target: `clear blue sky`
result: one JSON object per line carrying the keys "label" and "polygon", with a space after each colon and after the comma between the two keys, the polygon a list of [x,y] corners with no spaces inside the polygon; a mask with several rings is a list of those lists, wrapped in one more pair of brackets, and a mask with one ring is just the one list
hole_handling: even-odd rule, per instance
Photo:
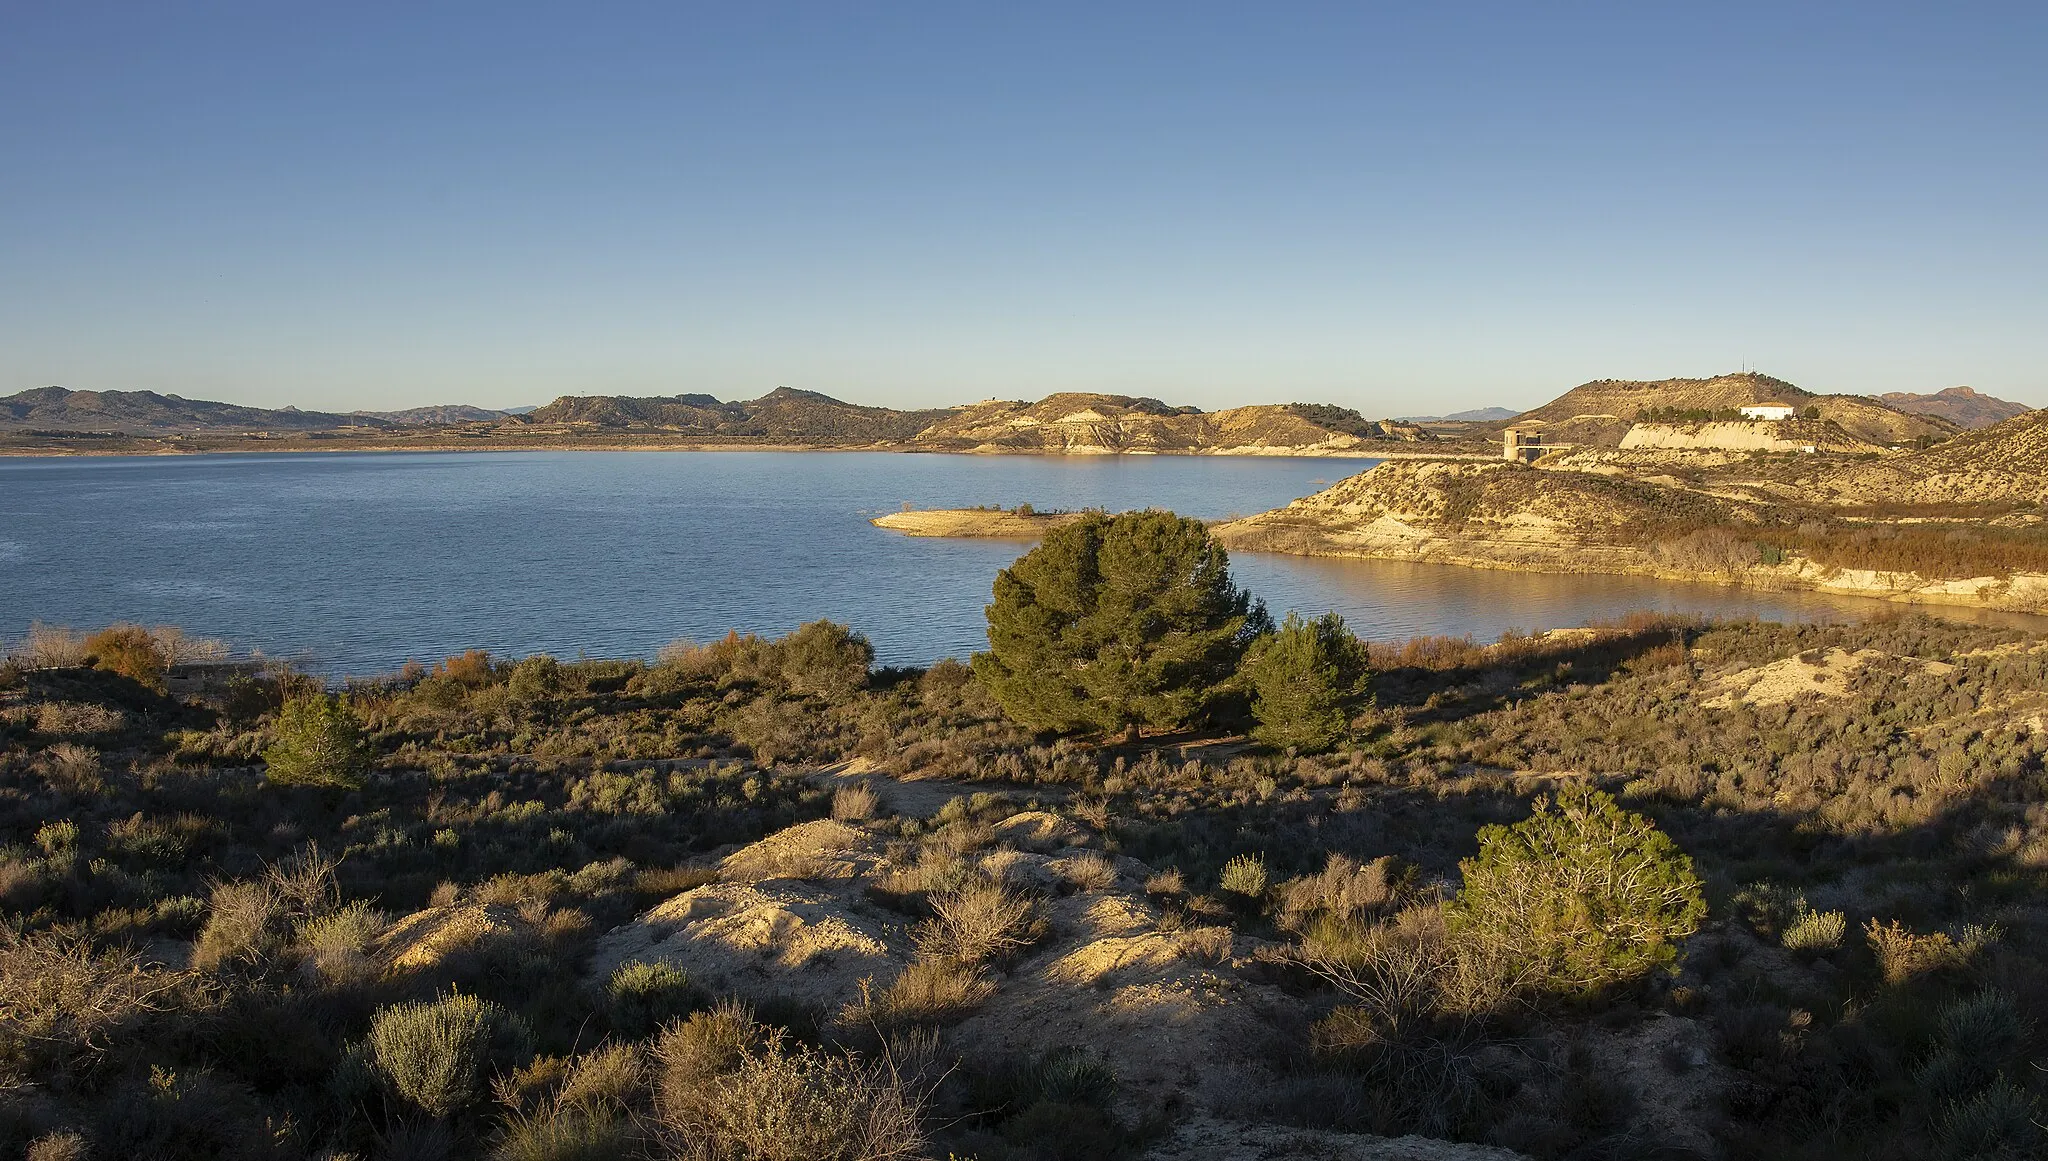
{"label": "clear blue sky", "polygon": [[1397,414],[1537,403],[1586,378],[1716,374],[1746,363],[1819,391],[1930,390],[1959,383],[2041,406],[2048,390],[2048,4],[992,4],[46,3],[0,0],[0,393],[49,384],[338,409],[462,401],[502,407],[576,393],[757,395],[782,383],[899,407],[1084,389],[1149,394],[1205,406],[1305,398]]}

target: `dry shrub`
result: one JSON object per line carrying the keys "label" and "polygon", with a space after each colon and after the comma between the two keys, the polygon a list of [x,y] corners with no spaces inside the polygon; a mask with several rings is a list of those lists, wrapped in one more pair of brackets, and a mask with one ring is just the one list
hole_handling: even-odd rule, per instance
{"label": "dry shrub", "polygon": [[25,1161],[87,1161],[91,1154],[89,1143],[82,1134],[71,1131],[56,1131],[37,1138],[28,1145],[25,1155]]}
{"label": "dry shrub", "polygon": [[561,1105],[597,1110],[609,1109],[623,1111],[631,1106],[643,1082],[643,1058],[638,1044],[615,1043],[602,1046],[584,1055],[575,1062],[557,1097]]}
{"label": "dry shrub", "polygon": [[306,956],[307,966],[325,980],[340,983],[365,982],[375,974],[375,968],[367,953],[368,947],[386,927],[386,917],[359,899],[327,913],[303,920],[297,927],[297,939]]}
{"label": "dry shrub", "polygon": [[496,675],[493,662],[487,651],[471,649],[458,656],[448,657],[433,668],[431,676],[444,677],[470,688],[477,688],[491,683]]}
{"label": "dry shrub", "polygon": [[1147,895],[1166,897],[1177,897],[1185,895],[1187,891],[1184,877],[1181,871],[1176,867],[1157,872],[1148,877],[1144,885]]}
{"label": "dry shrub", "polygon": [[980,966],[946,959],[920,959],[907,966],[881,998],[879,1016],[890,1022],[930,1025],[949,1023],[965,1018],[994,994],[997,987]]}
{"label": "dry shrub", "polygon": [[1495,941],[1453,936],[1441,904],[1427,903],[1409,907],[1389,920],[1369,925],[1322,916],[1313,923],[1296,952],[1304,966],[1342,992],[1383,1027],[1396,1032],[1437,1018],[1476,1015],[1496,1009],[1524,988],[1527,973],[1516,969]]}
{"label": "dry shrub", "polygon": [[832,806],[832,818],[843,821],[858,821],[874,817],[880,806],[880,796],[869,782],[858,782],[839,787],[834,794]]}
{"label": "dry shrub", "polygon": [[1345,855],[1332,853],[1319,873],[1288,881],[1279,887],[1279,922],[1283,929],[1303,933],[1318,915],[1348,922],[1362,922],[1382,914],[1397,904],[1407,881],[1396,860],[1389,855],[1364,863]]}
{"label": "dry shrub", "polygon": [[253,881],[225,881],[212,886],[209,917],[192,952],[192,965],[200,970],[211,970],[232,964],[248,966],[258,965],[280,948],[278,928],[286,913],[283,904],[268,883]]}
{"label": "dry shrub", "polygon": [[1036,941],[1041,924],[1034,901],[1022,892],[990,880],[974,880],[953,889],[936,892],[929,897],[933,918],[917,925],[913,935],[923,953],[930,959],[949,959],[965,964],[980,964],[1014,954]]}
{"label": "dry shrub", "polygon": [[0,906],[24,913],[31,912],[42,894],[45,883],[41,868],[33,860],[0,856]]}
{"label": "dry shrub", "polygon": [[623,1114],[574,1108],[546,1108],[530,1114],[513,1114],[490,1155],[497,1161],[610,1161],[632,1155],[634,1136],[632,1121]]}
{"label": "dry shrub", "polygon": [[82,666],[88,654],[84,636],[68,628],[32,622],[26,635],[9,653],[9,658],[27,669],[68,668]]}
{"label": "dry shrub", "polygon": [[127,726],[126,716],[119,710],[94,704],[58,701],[40,703],[35,710],[36,731],[50,737],[81,737],[117,733]]}
{"label": "dry shrub", "polygon": [[1896,920],[1882,925],[1873,917],[1865,927],[1866,940],[1876,959],[1881,976],[1886,984],[1899,985],[1925,974],[1964,967],[1993,938],[1990,932],[1979,930],[1967,931],[1961,941],[1942,931],[1923,935],[1915,933]]}
{"label": "dry shrub", "polygon": [[1651,554],[1658,563],[1668,568],[1686,572],[1733,573],[1757,565],[1762,559],[1762,551],[1754,537],[1729,528],[1709,527],[1652,545]]}
{"label": "dry shrub", "polygon": [[1066,882],[1082,891],[1101,891],[1112,887],[1117,881],[1118,873],[1114,862],[1103,854],[1096,852],[1089,852],[1062,861],[1059,870]]}
{"label": "dry shrub", "polygon": [[47,1081],[73,1066],[99,1057],[138,1020],[167,1009],[169,996],[180,985],[177,976],[146,967],[137,955],[124,950],[96,950],[86,941],[45,933],[25,935],[0,927],[0,1057],[29,1066],[31,1075],[41,1072]]}
{"label": "dry shrub", "polygon": [[1185,958],[1218,966],[1228,963],[1232,957],[1234,945],[1233,930],[1226,926],[1206,926],[1179,931],[1175,937],[1175,946],[1178,954]]}
{"label": "dry shrub", "polygon": [[132,623],[119,623],[91,635],[83,644],[94,668],[125,676],[148,688],[161,692],[165,689],[165,676],[169,666],[168,658],[148,629]]}
{"label": "dry shrub", "polygon": [[851,1056],[790,1044],[782,1032],[755,1024],[743,1009],[728,1005],[696,1016],[664,1033],[654,1051],[661,1068],[657,1106],[659,1120],[676,1155],[706,1161],[889,1161],[920,1157],[926,1140],[921,1124],[925,1095],[889,1067],[865,1063]]}
{"label": "dry shrub", "polygon": [[655,1042],[653,1053],[657,1067],[656,1102],[661,1115],[671,1122],[686,1118],[705,1087],[712,1079],[730,1072],[759,1041],[764,1031],[754,1022],[750,1011],[730,998],[665,1028]]}
{"label": "dry shrub", "polygon": [[180,627],[162,625],[151,627],[148,631],[168,666],[221,661],[229,655],[228,645],[219,639],[189,637]]}
{"label": "dry shrub", "polygon": [[52,786],[67,793],[83,795],[96,794],[105,787],[99,752],[90,748],[70,742],[60,742],[49,747],[46,756],[45,774]]}

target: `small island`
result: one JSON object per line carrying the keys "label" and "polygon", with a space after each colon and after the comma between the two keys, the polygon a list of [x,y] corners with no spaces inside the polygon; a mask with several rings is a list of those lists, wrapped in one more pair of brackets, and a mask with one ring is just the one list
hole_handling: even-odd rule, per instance
{"label": "small island", "polygon": [[927,537],[1037,539],[1052,529],[1079,519],[1083,512],[1036,512],[1026,503],[1011,510],[992,507],[900,511],[873,518],[870,522],[876,526],[912,536]]}

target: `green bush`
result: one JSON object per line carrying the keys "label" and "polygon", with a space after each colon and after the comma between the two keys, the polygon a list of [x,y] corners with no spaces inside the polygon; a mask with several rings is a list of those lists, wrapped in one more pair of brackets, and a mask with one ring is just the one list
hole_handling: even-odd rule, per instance
{"label": "green bush", "polygon": [[1222,890],[1251,899],[1264,897],[1268,883],[1268,873],[1263,857],[1255,854],[1241,854],[1227,861],[1221,870],[1219,884]]}
{"label": "green bush", "polygon": [[1342,617],[1332,612],[1309,622],[1291,612],[1277,631],[1259,638],[1249,648],[1239,672],[1252,695],[1252,712],[1258,724],[1252,736],[1268,745],[1311,753],[1326,751],[1344,739],[1349,731],[1350,707],[1365,693],[1369,675],[1365,646],[1346,630]]}
{"label": "green bush", "polygon": [[606,1011],[613,1028],[623,1035],[638,1038],[702,1006],[706,999],[703,991],[691,983],[683,970],[665,961],[637,962],[622,964],[607,981],[605,989]]}
{"label": "green bush", "polygon": [[322,692],[288,700],[279,712],[273,745],[263,751],[267,779],[274,784],[344,789],[360,789],[371,756],[358,719],[345,702]]}
{"label": "green bush", "polygon": [[1821,912],[1805,911],[1784,929],[1780,942],[1789,951],[1833,951],[1842,945],[1846,932],[1846,916],[1840,911]]}
{"label": "green bush", "polygon": [[523,1039],[522,1032],[502,1007],[460,992],[431,1002],[404,1003],[379,1010],[373,1018],[368,1044],[375,1071],[403,1098],[434,1117],[446,1116],[470,1104],[481,1095],[486,1067],[495,1047],[502,1048]]}
{"label": "green bush", "polygon": [[867,685],[874,656],[873,648],[865,637],[827,619],[805,624],[776,643],[783,680],[792,691],[839,698],[852,693]]}
{"label": "green bush", "polygon": [[1609,795],[1581,785],[1562,790],[1555,800],[1538,798],[1532,817],[1511,826],[1490,826],[1479,831],[1479,855],[1460,863],[1464,884],[1448,910],[1453,934],[1486,942],[1502,951],[1504,966],[1516,984],[1546,991],[1585,993],[1635,978],[1675,961],[1679,941],[1695,932],[1707,908],[1691,860],[1645,817],[1621,809]]}
{"label": "green bush", "polygon": [[1051,531],[1042,543],[997,576],[987,614],[989,650],[973,657],[974,671],[1013,721],[1038,729],[1111,731],[1138,725],[1165,728],[1185,727],[1205,713],[1217,688],[1231,676],[1247,643],[1271,624],[1262,606],[1231,582],[1226,551],[1212,540],[1202,522],[1150,510],[1113,516],[1095,513]]}

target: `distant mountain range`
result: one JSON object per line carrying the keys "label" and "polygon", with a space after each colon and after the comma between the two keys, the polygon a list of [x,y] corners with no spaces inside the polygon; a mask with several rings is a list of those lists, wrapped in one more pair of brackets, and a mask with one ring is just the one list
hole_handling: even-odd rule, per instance
{"label": "distant mountain range", "polygon": [[1492,406],[1418,420],[1373,420],[1350,408],[1310,403],[1256,405],[1209,412],[1145,397],[1063,392],[1035,401],[990,400],[956,407],[905,410],[853,404],[811,391],[782,387],[753,400],[724,401],[707,394],[642,397],[606,395],[565,396],[541,407],[500,410],[457,404],[349,414],[249,407],[144,391],[75,391],[50,386],[0,398],[0,431],[74,438],[87,432],[147,437],[266,435],[389,441],[410,446],[445,439],[470,447],[557,442],[592,444],[734,443],[808,447],[884,447],[905,450],[1055,453],[1361,454],[1383,444],[1436,440],[1423,423],[1464,422],[1481,439],[1510,422],[1543,426],[1552,443],[1616,448],[1640,418],[1719,414],[1753,403],[1780,402],[1820,412],[1820,421],[1867,446],[1925,445],[2029,410],[1961,387],[1929,395],[1818,395],[1766,375],[1744,373],[1704,379],[1592,380],[1527,413]]}
{"label": "distant mountain range", "polygon": [[1521,412],[1503,407],[1493,406],[1457,412],[1439,416],[1418,416],[1404,417],[1402,421],[1410,423],[1476,422],[1499,422],[1516,417]]}
{"label": "distant mountain range", "polygon": [[452,424],[496,421],[515,414],[533,411],[532,407],[510,410],[495,410],[461,404],[425,406],[397,411],[361,411],[350,413],[356,417],[371,417],[409,426],[438,426]]}
{"label": "distant mountain range", "polygon": [[70,391],[60,387],[46,387],[0,398],[0,428],[59,431],[94,431],[159,434],[183,431],[316,431],[349,426],[352,422],[376,426],[393,426],[389,421],[288,408],[275,410],[195,400],[148,391]]}
{"label": "distant mountain range", "polygon": [[428,406],[401,411],[338,413],[299,410],[294,407],[270,409],[199,400],[149,391],[74,391],[52,385],[0,398],[0,430],[34,430],[58,432],[103,432],[144,435],[208,432],[307,432],[352,428],[381,430],[503,420],[513,413],[463,405]]}
{"label": "distant mountain range", "polygon": [[1876,397],[1885,404],[1909,413],[1939,417],[1966,429],[1978,429],[1993,426],[2031,411],[2027,406],[1979,393],[1966,386],[1957,386],[1926,395],[1901,392],[1887,393]]}
{"label": "distant mountain range", "polygon": [[783,387],[754,400],[728,402],[703,393],[657,397],[565,396],[543,407],[504,412],[459,404],[350,414],[245,407],[148,392],[89,392],[50,386],[0,399],[0,431],[156,436],[319,433],[343,430],[389,432],[396,439],[417,439],[443,428],[476,446],[491,443],[665,441],[829,447],[886,447],[910,450],[1054,453],[1240,453],[1315,454],[1352,451],[1375,442],[1408,442],[1434,438],[1419,426],[1394,420],[1374,421],[1349,408],[1307,403],[1250,406],[1211,412],[1148,398],[1065,392],[1035,402],[993,400],[952,408],[905,410],[851,404],[819,393]]}

